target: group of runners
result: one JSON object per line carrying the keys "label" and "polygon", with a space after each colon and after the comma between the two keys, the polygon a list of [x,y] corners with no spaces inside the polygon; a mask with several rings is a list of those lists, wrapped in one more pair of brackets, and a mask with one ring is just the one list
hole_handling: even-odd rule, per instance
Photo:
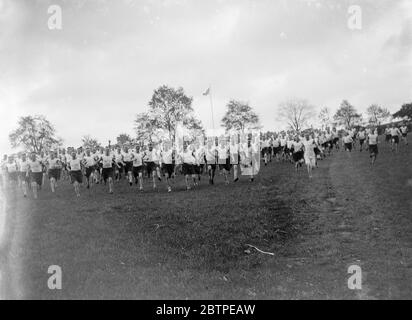
{"label": "group of runners", "polygon": [[[108,185],[108,193],[113,194],[115,182],[127,181],[130,186],[138,185],[138,190],[143,191],[145,179],[151,181],[153,189],[157,189],[157,181],[165,181],[166,190],[171,193],[176,175],[184,175],[186,191],[198,186],[203,175],[207,175],[209,184],[213,186],[217,170],[223,177],[224,183],[228,184],[233,171],[233,182],[237,182],[240,176],[245,175],[252,182],[259,169],[260,161],[266,165],[270,162],[292,162],[296,171],[305,164],[307,169],[308,177],[312,179],[312,170],[318,166],[318,160],[322,160],[331,155],[334,149],[351,152],[359,147],[359,151],[368,150],[373,166],[378,154],[379,137],[377,127],[339,130],[335,128],[322,130],[307,130],[303,132],[283,131],[279,133],[268,133],[260,136],[260,141],[254,143],[251,137],[242,143],[233,143],[233,137],[226,136],[222,138],[202,139],[176,147],[171,141],[165,141],[156,145],[150,143],[146,146],[139,144],[92,149],[80,147],[54,150],[37,153],[20,153],[2,157],[0,182],[2,187],[21,188],[24,198],[31,191],[34,198],[38,198],[38,192],[45,183],[45,179],[49,179],[51,192],[55,193],[58,180],[69,181],[73,184],[76,196],[80,196],[80,190],[82,186],[89,189],[98,184]],[[398,152],[398,146],[401,140],[407,145],[408,127],[404,122],[399,128],[393,125],[385,128],[385,142],[390,143],[392,152]]]}
{"label": "group of runners", "polygon": [[145,179],[151,180],[153,189],[157,189],[157,181],[165,180],[168,193],[172,191],[172,185],[176,176],[180,174],[185,177],[186,191],[198,186],[202,175],[207,174],[210,185],[214,184],[216,172],[218,171],[223,175],[225,184],[229,184],[229,175],[233,168],[233,182],[237,182],[239,178],[240,165],[251,168],[248,174],[250,181],[254,181],[254,173],[252,164],[255,158],[253,155],[259,154],[259,150],[254,151],[250,139],[244,144],[237,144],[235,148],[229,145],[229,139],[208,139],[206,144],[202,144],[198,141],[191,143],[183,143],[179,150],[168,140],[156,146],[150,143],[146,146],[140,144],[92,149],[84,147],[61,149],[37,154],[33,152],[28,154],[24,153],[9,156],[5,155],[1,164],[1,185],[20,186],[25,198],[31,186],[33,197],[37,198],[38,192],[42,187],[46,178],[50,180],[51,192],[55,192],[58,180],[68,180],[73,184],[76,195],[80,197],[80,187],[83,185],[88,189],[97,184],[108,185],[109,193],[113,194],[114,182],[126,179],[130,186],[137,185],[142,192]]}

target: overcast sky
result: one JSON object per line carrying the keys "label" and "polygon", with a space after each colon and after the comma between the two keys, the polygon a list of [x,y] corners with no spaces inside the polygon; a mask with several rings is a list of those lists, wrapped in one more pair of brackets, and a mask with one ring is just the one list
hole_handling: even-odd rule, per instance
{"label": "overcast sky", "polygon": [[[0,152],[9,152],[8,134],[16,125],[19,116],[31,114],[44,114],[55,126],[66,145],[78,146],[82,136],[88,134],[105,142],[123,132],[133,135],[133,121],[136,114],[147,110],[147,104],[154,89],[161,85],[182,86],[187,94],[194,98],[193,106],[197,115],[208,128],[212,127],[209,98],[201,95],[211,83],[215,112],[215,121],[220,122],[225,110],[225,104],[231,99],[247,100],[258,114],[265,129],[272,130],[284,127],[277,117],[277,107],[280,102],[292,97],[305,98],[320,108],[326,106],[335,111],[343,99],[347,99],[362,112],[372,103],[378,103],[396,112],[404,102],[412,101],[412,0],[361,0],[357,1],[327,0],[323,1],[305,0],[128,0],[94,1],[72,0],[68,1],[0,0]],[[63,30],[49,30],[47,9],[53,3],[62,7]],[[348,7],[353,4],[360,5],[362,10],[362,30],[348,29]]]}

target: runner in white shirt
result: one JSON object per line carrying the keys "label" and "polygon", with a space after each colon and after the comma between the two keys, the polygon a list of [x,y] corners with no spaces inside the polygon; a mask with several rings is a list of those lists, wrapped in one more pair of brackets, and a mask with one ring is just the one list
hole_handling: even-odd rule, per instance
{"label": "runner in white shirt", "polygon": [[391,135],[391,129],[389,125],[387,125],[385,129],[385,141],[387,144],[391,143],[392,138]]}
{"label": "runner in white shirt", "polygon": [[402,135],[402,139],[405,145],[408,145],[407,137],[408,131],[408,127],[404,122],[400,129]]}
{"label": "runner in white shirt", "polygon": [[117,163],[115,162],[115,158],[114,154],[111,154],[110,150],[111,149],[107,148],[105,149],[105,153],[102,157],[101,155],[100,161],[102,164],[102,174],[103,180],[106,185],[107,181],[109,185],[109,193],[113,195],[113,181],[114,169],[113,171],[114,166],[117,166]]}
{"label": "runner in white shirt", "polygon": [[92,154],[90,149],[86,149],[86,153],[84,157],[83,158],[82,162],[85,169],[85,175],[87,182],[87,189],[88,189],[93,185],[93,181],[95,181],[95,173],[97,165],[96,156]]}
{"label": "runner in white shirt", "polygon": [[200,145],[199,141],[196,140],[193,146],[193,153],[195,158],[194,171],[195,177],[194,185],[197,186],[201,180],[202,166],[204,163],[204,151],[203,146]]}
{"label": "runner in white shirt", "polygon": [[115,173],[116,181],[120,181],[122,177],[122,174],[124,171],[125,166],[124,159],[121,149],[121,147],[119,147],[116,149],[115,156],[115,161],[117,165],[115,169]]}
{"label": "runner in white shirt", "polygon": [[30,154],[30,160],[28,161],[27,172],[30,176],[31,185],[34,198],[37,199],[38,195],[38,190],[41,186],[43,182],[43,169],[45,166],[43,162],[37,157],[35,153]]}
{"label": "runner in white shirt", "polygon": [[378,138],[378,134],[377,129],[371,131],[374,133],[369,134],[367,137],[368,147],[370,154],[371,161],[371,165],[374,165],[375,162],[378,154],[378,142],[379,144]]}
{"label": "runner in white shirt", "polygon": [[77,153],[73,151],[72,154],[71,152],[72,157],[67,163],[70,174],[71,182],[73,184],[75,192],[77,197],[80,197],[80,189],[79,191],[80,186],[83,182],[82,167],[82,161],[76,157]]}
{"label": "runner in white shirt", "polygon": [[153,185],[153,189],[155,190],[157,189],[156,182],[157,168],[156,170],[157,165],[155,161],[156,159],[155,151],[154,151],[152,142],[148,145],[148,150],[145,151],[145,155],[143,159],[144,163],[146,164],[146,168],[149,178],[152,177]]}
{"label": "runner in white shirt", "polygon": [[229,155],[230,157],[228,146],[227,146],[225,138],[224,138],[220,140],[220,143],[217,149],[218,156],[219,170],[221,170],[224,176],[225,184],[229,184],[228,175],[230,172],[230,160]]}
{"label": "runner in white shirt", "polygon": [[133,166],[132,173],[134,178],[135,184],[139,183],[139,190],[143,192],[143,159],[145,155],[145,153],[140,151],[140,146],[138,143],[135,147],[135,151],[133,153]]}
{"label": "runner in white shirt", "polygon": [[207,139],[207,143],[205,151],[205,155],[208,171],[209,180],[209,184],[214,184],[214,179],[216,168],[216,155],[217,151],[216,150],[215,141],[214,137],[210,137]]}
{"label": "runner in white shirt", "polygon": [[233,166],[234,176],[233,182],[237,182],[239,179],[238,175],[239,167],[239,158],[240,160],[239,151],[239,135],[240,134],[236,133],[230,135],[230,144],[229,148],[230,158],[230,164]]}
{"label": "runner in white shirt", "polygon": [[52,193],[54,193],[56,188],[56,183],[59,178],[59,172],[61,165],[60,159],[57,157],[57,153],[51,151],[49,159],[47,160],[48,172],[50,183]]}
{"label": "runner in white shirt", "polygon": [[303,146],[304,152],[304,160],[306,164],[309,178],[312,178],[312,172],[316,165],[317,160],[316,159],[316,154],[315,149],[318,147],[315,141],[308,136],[310,135],[306,135],[304,140],[303,142],[304,148]]}
{"label": "runner in white shirt", "polygon": [[162,175],[160,168],[161,162],[161,151],[158,145],[157,147],[153,148],[153,154],[152,152],[153,158],[153,162],[155,163],[156,173],[157,177],[159,181],[162,181],[161,177]]}
{"label": "runner in white shirt", "polygon": [[18,185],[18,165],[15,159],[12,155],[8,157],[8,161],[5,165],[6,170],[7,174],[7,180],[9,185],[14,188]]}
{"label": "runner in white shirt", "polygon": [[361,127],[357,135],[358,139],[359,139],[360,151],[361,153],[363,149],[363,145],[365,141],[366,137],[366,133],[364,129],[364,128]]}
{"label": "runner in white shirt", "polygon": [[166,140],[168,141],[163,142],[163,149],[160,157],[161,167],[166,179],[167,187],[167,191],[170,192],[172,191],[171,182],[170,182],[172,175],[173,177],[174,169],[173,160],[174,154],[174,150],[173,150],[171,141]]}
{"label": "runner in white shirt", "polygon": [[343,141],[345,148],[346,151],[351,152],[352,150],[353,145],[353,141],[352,137],[350,133],[346,132],[344,138],[343,136]]}
{"label": "runner in white shirt", "polygon": [[298,136],[295,136],[293,141],[292,142],[291,151],[292,149],[292,158],[294,162],[296,172],[298,172],[299,167],[301,167],[304,160],[303,144],[300,140]]}
{"label": "runner in white shirt", "polygon": [[28,169],[28,161],[27,157],[25,153],[23,153],[19,164],[18,163],[19,173],[20,179],[24,197],[27,197],[27,190],[29,184],[30,186],[30,181],[28,173],[27,175]]}
{"label": "runner in white shirt", "polygon": [[127,146],[125,146],[123,154],[123,161],[125,164],[125,171],[128,177],[130,187],[131,186],[133,185],[133,177],[132,173],[133,169],[133,153],[129,151],[129,147]]}
{"label": "runner in white shirt", "polygon": [[394,125],[393,124],[391,130],[390,128],[391,138],[391,148],[392,152],[394,151],[398,152],[399,138],[400,135],[401,137],[401,133],[399,129]]}
{"label": "runner in white shirt", "polygon": [[186,190],[190,190],[191,188],[189,181],[189,176],[192,176],[193,181],[195,181],[196,177],[194,173],[194,169],[193,167],[196,161],[195,156],[194,156],[192,147],[188,146],[188,144],[184,143],[183,149],[183,153],[181,154],[182,162],[182,172],[185,177],[186,186]]}

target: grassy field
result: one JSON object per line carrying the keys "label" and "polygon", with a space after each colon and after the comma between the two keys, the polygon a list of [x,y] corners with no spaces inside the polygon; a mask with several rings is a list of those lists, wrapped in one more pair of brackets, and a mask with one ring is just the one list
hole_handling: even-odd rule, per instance
{"label": "grassy field", "polygon": [[[6,207],[8,214],[8,231],[0,263],[3,276],[3,296],[10,298],[73,299],[266,299],[367,299],[412,298],[412,189],[411,148],[392,155],[386,145],[382,143],[376,167],[371,168],[367,152],[337,152],[331,157],[321,162],[311,181],[304,170],[296,174],[290,163],[270,163],[251,184],[246,178],[235,184],[225,185],[222,177],[217,177],[215,186],[207,186],[206,176],[197,190],[184,191],[183,179],[179,177],[172,193],[168,195],[162,182],[158,192],[151,190],[146,180],[147,191],[140,193],[124,181],[115,184],[115,195],[109,195],[106,188],[99,186],[90,191],[83,188],[81,198],[76,198],[68,182],[61,182],[54,196],[46,185],[38,200],[24,199],[18,194],[9,192]],[[63,273],[63,290],[49,290],[47,285],[49,265],[60,265]],[[362,266],[363,290],[348,290],[348,266],[353,264]],[[263,254],[247,245],[274,253],[274,256]]]}

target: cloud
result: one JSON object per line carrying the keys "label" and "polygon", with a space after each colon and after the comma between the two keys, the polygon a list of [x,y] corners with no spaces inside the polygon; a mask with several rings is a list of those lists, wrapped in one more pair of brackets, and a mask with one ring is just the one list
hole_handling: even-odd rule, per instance
{"label": "cloud", "polygon": [[[9,150],[7,136],[19,116],[34,113],[43,113],[52,121],[67,144],[78,145],[82,134],[89,134],[103,140],[114,139],[119,132],[133,133],[133,120],[136,113],[144,111],[154,89],[160,85],[183,86],[188,95],[193,96],[195,112],[207,127],[212,127],[209,98],[200,95],[211,83],[216,123],[224,115],[226,103],[231,99],[249,101],[259,114],[266,129],[277,129],[281,124],[275,120],[277,104],[290,97],[306,98],[316,106],[336,109],[342,99],[347,99],[363,112],[370,103],[379,103],[394,111],[410,98],[411,76],[410,61],[411,1],[359,1],[363,14],[363,29],[355,32],[347,28],[347,8],[352,1],[327,0],[323,1],[222,0],[200,1],[173,0],[75,1],[46,1],[0,0],[0,149]],[[63,30],[54,32],[47,28],[47,7],[51,4],[60,4],[63,11]]]}

